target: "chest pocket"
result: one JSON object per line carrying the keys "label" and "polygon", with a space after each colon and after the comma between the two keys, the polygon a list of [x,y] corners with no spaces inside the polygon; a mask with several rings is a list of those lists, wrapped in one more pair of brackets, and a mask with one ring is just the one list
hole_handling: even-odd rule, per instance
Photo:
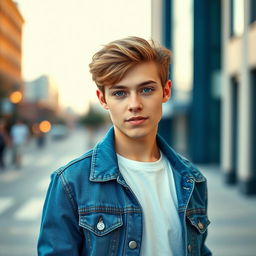
{"label": "chest pocket", "polygon": [[85,242],[84,246],[85,246],[86,255],[96,255],[117,256],[120,249],[120,243],[122,235],[123,229],[122,230],[123,222],[122,214],[118,213],[112,213],[100,212],[96,211],[85,214],[80,213],[79,218],[79,226],[83,228],[85,238]]}
{"label": "chest pocket", "polygon": [[120,227],[123,225],[122,216],[121,214],[97,213],[99,212],[95,213],[92,213],[84,215],[80,215],[79,218],[79,225],[84,228],[94,233],[94,234],[98,236],[102,236],[106,235],[111,232]]}
{"label": "chest pocket", "polygon": [[206,215],[195,215],[193,216],[189,216],[187,217],[189,221],[190,225],[194,226],[197,231],[201,234],[202,234],[206,231],[208,226],[210,223],[210,222],[207,217]]}

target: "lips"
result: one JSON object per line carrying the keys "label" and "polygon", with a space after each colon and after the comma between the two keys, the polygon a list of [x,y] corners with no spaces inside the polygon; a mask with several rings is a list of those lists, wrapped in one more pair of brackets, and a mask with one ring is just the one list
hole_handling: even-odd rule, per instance
{"label": "lips", "polygon": [[141,116],[140,116],[136,116],[138,117],[132,117],[125,121],[127,122],[131,123],[129,124],[138,125],[143,123],[149,118]]}
{"label": "lips", "polygon": [[139,116],[137,117],[133,117],[127,120],[128,121],[135,121],[147,119],[146,117]]}

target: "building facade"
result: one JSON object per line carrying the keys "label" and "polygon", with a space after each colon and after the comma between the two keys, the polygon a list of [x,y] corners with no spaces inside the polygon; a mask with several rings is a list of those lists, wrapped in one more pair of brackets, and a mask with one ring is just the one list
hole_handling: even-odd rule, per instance
{"label": "building facade", "polygon": [[35,79],[25,83],[24,90],[24,101],[21,107],[22,116],[31,122],[38,122],[46,119],[51,121],[55,120],[58,114],[59,110],[59,95],[57,86],[55,82],[50,76],[43,75]]}
{"label": "building facade", "polygon": [[1,0],[0,3],[0,70],[1,92],[2,96],[8,96],[12,91],[22,89],[22,72],[21,68],[22,52],[22,27],[24,20],[19,11],[16,5],[13,1],[9,0]]}
{"label": "building facade", "polygon": [[25,100],[28,102],[38,102],[42,104],[46,104],[57,111],[58,109],[58,89],[56,83],[51,77],[44,75],[43,75],[34,80],[25,83]]}
{"label": "building facade", "polygon": [[222,0],[222,13],[223,37],[222,41],[223,57],[222,59],[223,67],[222,120],[222,159],[221,164],[225,177],[226,183],[233,184],[237,183],[240,190],[246,194],[256,194],[256,138],[255,134],[256,126],[256,106],[255,102],[256,92],[256,1],[252,0]]}

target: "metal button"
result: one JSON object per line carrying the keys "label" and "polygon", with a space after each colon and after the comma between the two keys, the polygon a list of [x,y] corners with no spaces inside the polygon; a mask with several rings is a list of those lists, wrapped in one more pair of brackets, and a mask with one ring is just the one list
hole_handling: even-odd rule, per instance
{"label": "metal button", "polygon": [[188,252],[191,253],[192,249],[192,247],[190,243],[188,246]]}
{"label": "metal button", "polygon": [[198,225],[198,227],[201,231],[204,227],[204,226],[199,220]]}
{"label": "metal button", "polygon": [[134,249],[137,248],[137,242],[135,241],[130,241],[129,243],[129,247],[130,249]]}
{"label": "metal button", "polygon": [[100,231],[104,230],[105,226],[105,225],[102,219],[101,218],[97,224],[97,229]]}

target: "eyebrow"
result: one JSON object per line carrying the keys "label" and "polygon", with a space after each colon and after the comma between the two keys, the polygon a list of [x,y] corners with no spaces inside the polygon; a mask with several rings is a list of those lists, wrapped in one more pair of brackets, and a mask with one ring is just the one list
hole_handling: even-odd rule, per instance
{"label": "eyebrow", "polygon": [[[142,82],[136,85],[136,87],[139,87],[151,84],[158,84],[153,80],[149,80]],[[124,85],[114,85],[110,87],[109,90],[120,89],[124,89],[128,87]]]}

